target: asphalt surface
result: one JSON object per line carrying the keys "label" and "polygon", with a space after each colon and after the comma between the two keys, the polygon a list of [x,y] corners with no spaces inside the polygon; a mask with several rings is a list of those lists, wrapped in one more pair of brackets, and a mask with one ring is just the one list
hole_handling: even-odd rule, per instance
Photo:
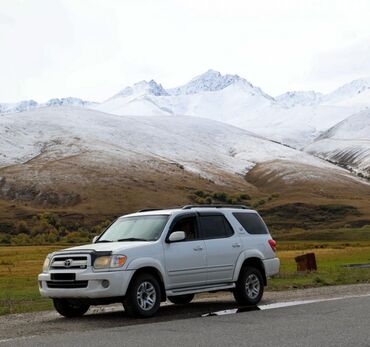
{"label": "asphalt surface", "polygon": [[357,297],[333,299],[322,299],[318,302],[299,304],[292,306],[218,316],[204,317],[163,321],[111,328],[97,328],[93,330],[56,333],[37,336],[19,336],[15,338],[0,340],[0,346],[137,346],[266,346],[357,346],[370,346],[370,295]]}

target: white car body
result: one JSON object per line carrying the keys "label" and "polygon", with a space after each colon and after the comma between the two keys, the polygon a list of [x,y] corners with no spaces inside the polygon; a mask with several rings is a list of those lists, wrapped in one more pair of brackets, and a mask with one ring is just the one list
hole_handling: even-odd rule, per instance
{"label": "white car body", "polygon": [[[257,212],[249,209],[234,208],[196,207],[189,206],[182,208],[141,212],[124,216],[119,218],[162,215],[168,216],[168,220],[159,238],[155,241],[136,241],[93,243],[58,251],[49,255],[49,265],[38,277],[40,293],[45,297],[53,298],[92,299],[104,299],[108,302],[117,302],[125,295],[136,272],[141,271],[149,271],[157,276],[161,284],[163,301],[169,296],[173,296],[220,290],[233,290],[238,280],[241,269],[248,262],[259,268],[266,286],[267,278],[278,273],[280,263],[270,243],[272,239],[269,233],[259,234],[251,234],[239,223],[234,214],[244,213],[257,215],[267,229]],[[198,222],[200,216],[215,216],[223,215],[232,228],[233,234],[227,237],[174,242],[168,242],[170,229],[174,222],[184,217],[195,217]],[[94,269],[94,259],[101,255],[123,255],[128,258],[123,266],[115,269]]]}

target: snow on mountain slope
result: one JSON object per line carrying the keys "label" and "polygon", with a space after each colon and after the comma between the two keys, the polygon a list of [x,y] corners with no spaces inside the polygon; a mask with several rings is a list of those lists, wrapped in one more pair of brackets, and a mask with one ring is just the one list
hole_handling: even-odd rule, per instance
{"label": "snow on mountain slope", "polygon": [[311,106],[318,105],[322,100],[323,95],[322,93],[318,93],[314,91],[289,91],[274,98],[280,104],[285,106],[290,107],[298,105]]}
{"label": "snow on mountain slope", "polygon": [[221,90],[233,84],[238,83],[242,83],[245,89],[249,89],[253,94],[259,94],[269,99],[273,99],[266,94],[259,88],[252,85],[251,83],[237,75],[231,75],[229,74],[223,75],[219,72],[211,69],[204,73],[194,78],[189,82],[182,86],[174,88],[168,90],[169,94],[174,95],[187,95],[196,94],[204,92],[212,92]]}
{"label": "snow on mountain slope", "polygon": [[32,100],[25,100],[20,102],[14,103],[0,103],[0,113],[20,112],[27,111],[35,108],[38,107],[38,103],[36,101]]}
{"label": "snow on mountain slope", "polygon": [[98,103],[83,100],[78,98],[70,97],[65,98],[54,98],[49,100],[45,103],[40,104],[33,100],[27,100],[16,103],[0,103],[0,113],[9,113],[22,112],[32,110],[36,108],[48,106],[67,106],[92,107]]}
{"label": "snow on mountain slope", "polygon": [[259,88],[237,75],[222,74],[213,70],[208,71],[194,78],[188,83],[182,86],[166,90],[159,84],[153,80],[139,82],[124,89],[101,104],[88,102],[75,98],[52,99],[45,104],[38,104],[34,101],[27,101],[17,104],[0,104],[0,113],[23,111],[45,106],[55,106],[72,105],[96,110],[117,115],[138,116],[178,116],[184,115],[208,118],[243,128],[278,142],[297,148],[302,148],[313,142],[317,137],[349,116],[370,107],[370,79],[358,80],[347,84],[330,93],[325,95],[311,91],[302,92],[298,91],[285,93],[274,99]]}
{"label": "snow on mountain slope", "polygon": [[143,81],[131,87],[127,87],[121,92],[95,108],[101,111],[121,115],[184,115],[202,117],[224,122],[259,134],[275,141],[283,143],[296,148],[301,148],[312,142],[315,138],[328,129],[352,114],[361,110],[362,106],[328,104],[322,104],[322,99],[326,96],[315,92],[289,92],[280,96],[276,100],[244,79],[236,75],[223,75],[216,71],[210,70],[196,77],[185,85],[165,91],[162,86],[153,81],[147,82]]}
{"label": "snow on mountain slope", "polygon": [[222,75],[218,72],[210,70],[205,73],[196,77],[187,84],[183,86],[165,91],[162,86],[153,81],[147,82],[143,81],[136,84],[131,87],[127,87],[122,91],[102,104],[94,108],[98,110],[119,115],[163,115],[167,114],[199,116],[223,121],[227,123],[232,123],[231,119],[257,107],[273,102],[272,98],[244,79],[236,75]]}
{"label": "snow on mountain slope", "polygon": [[111,161],[112,155],[119,155],[120,160],[134,162],[143,157],[150,157],[181,164],[186,170],[199,173],[217,180],[217,172],[226,172],[234,174],[243,174],[252,168],[256,163],[278,159],[302,163],[320,168],[327,167],[337,170],[340,174],[347,175],[345,171],[337,168],[321,160],[304,153],[270,141],[238,128],[202,118],[169,116],[163,117],[128,117],[116,116],[96,111],[71,107],[56,107],[52,108],[42,108],[17,114],[17,118],[10,114],[0,115],[0,167],[28,161],[42,153],[50,156],[50,160],[83,152],[91,152],[91,160],[94,160],[93,151],[105,152],[106,166]]}
{"label": "snow on mountain slope", "polygon": [[364,79],[355,80],[342,86],[330,93],[326,94],[323,98],[322,102],[329,105],[358,106],[370,106],[370,78]]}
{"label": "snow on mountain slope", "polygon": [[305,150],[307,152],[339,164],[364,175],[370,177],[370,110],[366,110],[347,118],[324,133],[313,143],[306,147]]}
{"label": "snow on mountain slope", "polygon": [[152,97],[167,96],[169,95],[164,88],[153,80],[149,81],[142,81],[137,83],[132,86],[129,86],[125,88],[118,93],[101,104],[91,107],[94,109],[105,112],[120,115],[144,115],[148,116],[167,115],[171,114],[173,110],[159,107],[152,99]]}

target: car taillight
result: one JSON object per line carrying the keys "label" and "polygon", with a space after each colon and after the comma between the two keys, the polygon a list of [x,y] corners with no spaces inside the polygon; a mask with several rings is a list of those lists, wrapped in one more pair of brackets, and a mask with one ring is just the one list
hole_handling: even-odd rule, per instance
{"label": "car taillight", "polygon": [[269,239],[268,242],[273,251],[276,252],[276,241],[272,239]]}

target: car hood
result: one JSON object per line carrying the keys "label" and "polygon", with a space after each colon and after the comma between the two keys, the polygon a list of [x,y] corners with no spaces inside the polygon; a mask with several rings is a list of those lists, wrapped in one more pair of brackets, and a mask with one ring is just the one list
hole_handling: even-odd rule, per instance
{"label": "car hood", "polygon": [[99,243],[95,243],[79,246],[63,249],[63,251],[85,251],[89,250],[100,251],[112,251],[112,253],[118,253],[122,251],[128,250],[145,246],[147,246],[153,243],[154,242],[142,241],[130,241],[126,242],[117,242]]}

